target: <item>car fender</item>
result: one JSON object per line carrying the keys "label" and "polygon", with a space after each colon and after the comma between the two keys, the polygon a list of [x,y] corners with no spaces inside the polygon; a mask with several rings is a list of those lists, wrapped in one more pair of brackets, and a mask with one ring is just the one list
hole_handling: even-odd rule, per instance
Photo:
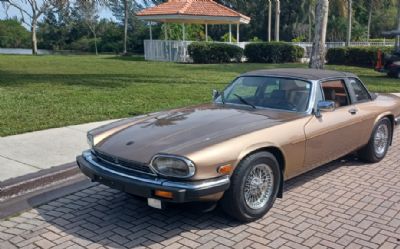
{"label": "car fender", "polygon": [[241,160],[242,160],[247,156],[251,154],[256,151],[263,150],[269,148],[274,148],[280,150],[283,155],[284,159],[285,157],[285,153],[280,147],[280,146],[274,143],[270,142],[263,142],[261,143],[253,144],[249,146],[242,150],[237,159],[238,164]]}

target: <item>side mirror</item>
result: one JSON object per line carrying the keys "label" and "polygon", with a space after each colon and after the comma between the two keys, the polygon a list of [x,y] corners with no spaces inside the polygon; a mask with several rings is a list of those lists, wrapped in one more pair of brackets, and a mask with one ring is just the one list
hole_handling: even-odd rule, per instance
{"label": "side mirror", "polygon": [[330,101],[331,100],[327,101],[319,101],[317,105],[317,109],[315,114],[317,118],[318,117],[322,117],[321,112],[333,112],[336,108],[336,103],[334,101]]}
{"label": "side mirror", "polygon": [[216,100],[220,95],[220,93],[218,92],[219,91],[214,89],[212,92],[212,96],[213,100]]}

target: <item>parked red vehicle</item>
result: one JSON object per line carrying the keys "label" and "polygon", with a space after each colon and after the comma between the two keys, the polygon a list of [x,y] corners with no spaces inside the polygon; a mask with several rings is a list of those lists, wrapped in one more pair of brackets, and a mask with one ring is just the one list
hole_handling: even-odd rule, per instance
{"label": "parked red vehicle", "polygon": [[398,50],[391,54],[385,54],[380,51],[378,53],[378,59],[377,64],[375,69],[380,72],[382,72],[386,73],[390,77],[400,78],[400,51]]}
{"label": "parked red vehicle", "polygon": [[[377,63],[375,69],[377,71],[386,73],[390,77],[400,78],[400,46],[399,42],[397,42],[396,47],[392,54],[386,54],[382,53],[379,49]],[[384,32],[385,37],[386,36],[399,36],[400,34],[400,29],[399,31],[396,31]]]}

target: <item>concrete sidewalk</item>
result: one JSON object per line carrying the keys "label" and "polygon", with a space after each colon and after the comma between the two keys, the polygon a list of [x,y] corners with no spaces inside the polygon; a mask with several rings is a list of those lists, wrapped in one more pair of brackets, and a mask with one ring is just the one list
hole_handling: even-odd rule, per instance
{"label": "concrete sidewalk", "polygon": [[75,157],[88,147],[86,139],[86,132],[89,130],[116,120],[109,120],[107,121],[97,122],[51,129],[4,137],[0,137],[0,181],[2,181],[35,172],[75,161]]}

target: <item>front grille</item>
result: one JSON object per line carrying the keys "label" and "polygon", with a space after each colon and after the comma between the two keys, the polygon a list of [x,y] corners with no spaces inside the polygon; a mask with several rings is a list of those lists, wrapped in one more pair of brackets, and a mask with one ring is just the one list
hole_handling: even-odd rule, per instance
{"label": "front grille", "polygon": [[121,167],[125,169],[131,170],[142,173],[153,175],[155,175],[151,170],[149,166],[138,162],[132,161],[109,155],[105,153],[95,150],[94,152],[96,157],[100,160],[106,163]]}

